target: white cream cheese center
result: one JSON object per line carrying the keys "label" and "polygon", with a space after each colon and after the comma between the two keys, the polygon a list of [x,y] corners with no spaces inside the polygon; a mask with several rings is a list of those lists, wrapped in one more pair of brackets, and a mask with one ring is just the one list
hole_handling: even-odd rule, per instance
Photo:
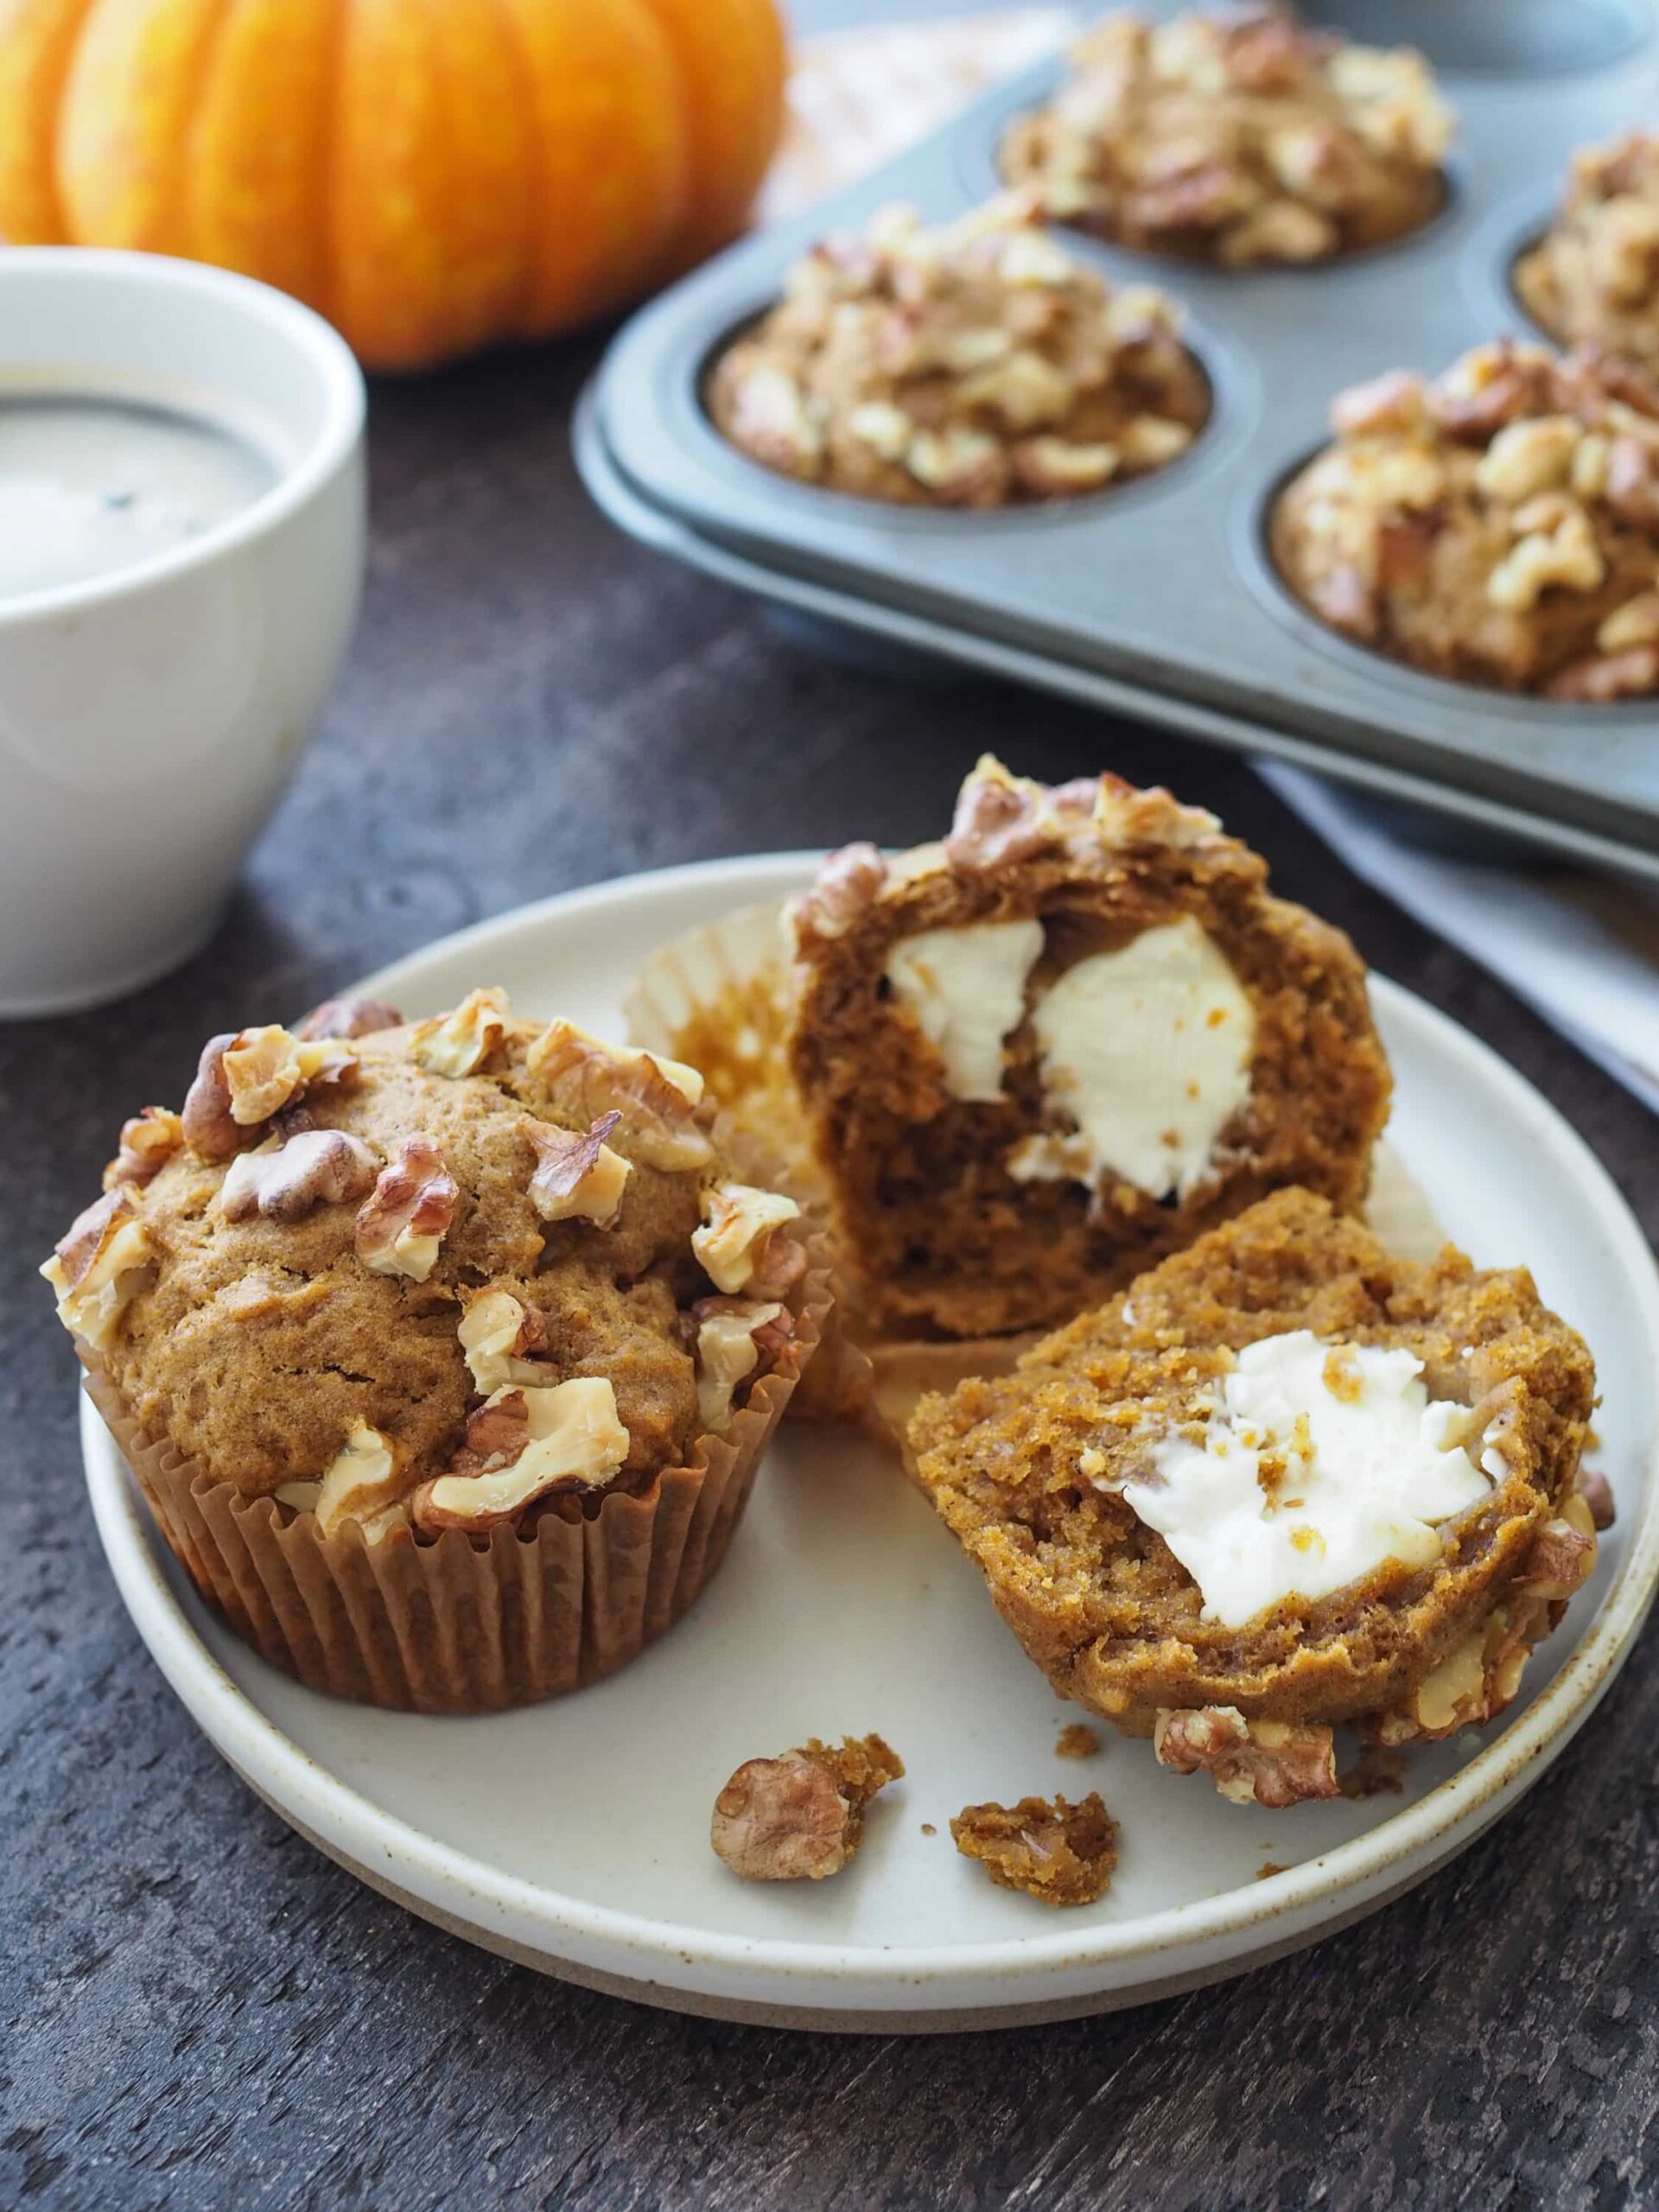
{"label": "white cream cheese center", "polygon": [[890,952],[885,974],[899,1000],[907,1008],[944,1062],[945,1085],[952,1096],[966,1102],[994,1102],[1003,1095],[1003,1040],[1022,1019],[1027,977],[1044,947],[1041,923],[1031,919],[974,924],[923,931],[898,941]]}
{"label": "white cream cheese center", "polygon": [[1142,1522],[1160,1534],[1202,1592],[1204,1618],[1237,1626],[1289,1595],[1317,1600],[1395,1558],[1413,1567],[1431,1565],[1442,1553],[1440,1526],[1491,1493],[1491,1480],[1464,1447],[1469,1414],[1460,1404],[1429,1399],[1417,1358],[1405,1349],[1327,1344],[1306,1330],[1264,1338],[1243,1350],[1222,1382],[1199,1442],[1179,1433],[1163,1438],[1153,1450],[1154,1478],[1123,1483],[1121,1494]]}
{"label": "white cream cheese center", "polygon": [[1119,948],[1085,957],[1062,974],[1033,1010],[1045,1093],[1050,1105],[1077,1122],[1076,1136],[1039,1135],[1016,1147],[1007,1164],[1017,1180],[1076,1179],[1092,1187],[1110,1173],[1158,1198],[1185,1196],[1205,1179],[1220,1133],[1249,1097],[1255,1033],[1255,1009],[1229,963],[1195,918],[1147,929]]}

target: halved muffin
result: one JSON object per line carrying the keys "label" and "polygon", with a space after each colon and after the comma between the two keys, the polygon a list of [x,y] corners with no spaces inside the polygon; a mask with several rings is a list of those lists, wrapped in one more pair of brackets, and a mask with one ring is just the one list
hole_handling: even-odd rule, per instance
{"label": "halved muffin", "polygon": [[1336,1794],[1332,1726],[1352,1721],[1369,1741],[1390,1746],[1434,1739],[1493,1718],[1515,1695],[1526,1660],[1594,1567],[1595,1521],[1577,1483],[1595,1389],[1592,1359],[1578,1334],[1542,1306],[1525,1270],[1481,1272],[1449,1246],[1428,1266],[1405,1264],[1313,1193],[1289,1190],[1266,1199],[1136,1281],[1127,1294],[1043,1340],[1008,1376],[972,1379],[919,1407],[909,1438],[923,1488],[983,1573],[997,1608],[1058,1691],[1155,1745],[1160,1762],[1181,1771],[1211,1770],[1227,1796],[1269,1805]]}

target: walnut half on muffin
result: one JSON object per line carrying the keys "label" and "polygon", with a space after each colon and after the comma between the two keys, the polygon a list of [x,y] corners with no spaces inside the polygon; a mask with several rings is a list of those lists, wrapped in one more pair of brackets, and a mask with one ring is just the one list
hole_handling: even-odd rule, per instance
{"label": "walnut half on muffin", "polygon": [[1440,168],[1452,137],[1452,118],[1421,54],[1364,47],[1304,27],[1288,8],[1252,6],[1185,14],[1159,24],[1135,12],[1109,16],[1073,49],[1074,77],[1051,104],[1016,121],[1004,138],[1001,166],[1009,183],[1035,188],[1046,214],[1135,248],[1192,256],[1233,267],[1319,261],[1410,233],[1436,213],[1445,193]]}
{"label": "walnut half on muffin", "polygon": [[1290,1190],[1262,1201],[1033,1349],[1009,1377],[971,1380],[920,1407],[911,1435],[923,1487],[984,1575],[999,1611],[1058,1690],[1154,1745],[1160,1762],[1179,1772],[1208,1771],[1230,1799],[1271,1806],[1338,1794],[1332,1726],[1351,1721],[1368,1742],[1395,1748],[1489,1721],[1514,1698],[1526,1660],[1594,1567],[1596,1522],[1578,1484],[1595,1374],[1582,1339],[1541,1305],[1526,1272],[1480,1272],[1451,1247],[1425,1268],[1402,1262],[1311,1193]]}
{"label": "walnut half on muffin", "polygon": [[931,230],[907,207],[884,210],[861,237],[829,238],[793,264],[780,303],[721,357],[708,383],[709,411],[726,439],[766,468],[834,490],[903,504],[980,508],[1075,496],[1162,467],[1185,450],[1210,414],[1209,382],[1181,339],[1173,303],[1145,286],[1115,290],[1030,220],[1030,200],[1007,194],[950,225]]}
{"label": "walnut half on muffin", "polygon": [[1582,149],[1573,159],[1559,213],[1544,238],[1516,263],[1515,288],[1529,313],[1551,336],[1564,343],[1593,343],[1630,356],[1659,372],[1659,133],[1636,131],[1608,145]]}
{"label": "walnut half on muffin", "polygon": [[1296,475],[1276,501],[1270,522],[1271,550],[1283,580],[1324,621],[1366,645],[1439,675],[1574,702],[1605,702],[1659,691],[1659,385],[1634,363],[1586,348],[1563,359],[1540,346],[1504,340],[1473,350],[1437,379],[1397,371],[1339,396],[1331,410],[1336,440]]}
{"label": "walnut half on muffin", "polygon": [[1304,1182],[1345,1209],[1362,1204],[1391,1087],[1357,956],[1342,933],[1267,892],[1265,863],[1205,812],[1108,775],[1050,790],[985,760],[963,785],[950,836],[889,861],[868,845],[834,855],[790,913],[795,956],[786,1049],[800,1110],[829,1198],[850,1315],[873,1338],[980,1338],[1057,1324],[1275,1186]]}
{"label": "walnut half on muffin", "polygon": [[[296,1032],[269,1025],[210,1039],[181,1113],[152,1108],[126,1125],[104,1197],[78,1219],[44,1270],[93,1374],[94,1393],[147,1484],[167,1490],[168,1532],[211,1595],[235,1603],[203,1558],[232,1533],[199,1504],[220,1488],[246,1541],[322,1546],[315,1588],[346,1587],[365,1547],[430,1580],[424,1603],[442,1620],[447,1575],[475,1575],[454,1545],[480,1547],[518,1586],[528,1570],[494,1540],[547,1538],[546,1586],[453,1633],[481,1647],[495,1634],[548,1637],[568,1606],[565,1660],[585,1675],[613,1660],[644,1619],[635,1573],[678,1573],[681,1559],[649,1567],[664,1480],[681,1470],[680,1503],[695,1516],[698,1469],[759,1452],[752,1402],[772,1420],[815,1334],[798,1206],[748,1178],[726,1151],[694,1070],[651,1054],[607,1046],[569,1023],[516,1020],[500,991],[478,990],[450,1014],[406,1026],[391,1009],[335,1002]],[[341,1664],[366,1663],[365,1637],[399,1646],[391,1615],[373,1623],[342,1593]],[[239,1622],[283,1662],[281,1592]],[[616,1524],[617,1559],[582,1525]],[[470,1583],[448,1593],[468,1614],[481,1600]],[[512,1701],[501,1661],[489,1702]],[[605,1622],[611,1601],[632,1608],[629,1622]],[[245,1517],[263,1500],[278,1517]]]}

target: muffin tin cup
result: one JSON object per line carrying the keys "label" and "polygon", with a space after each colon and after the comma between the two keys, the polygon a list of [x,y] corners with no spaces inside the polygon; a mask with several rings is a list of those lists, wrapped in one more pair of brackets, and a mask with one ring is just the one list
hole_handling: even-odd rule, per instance
{"label": "muffin tin cup", "polygon": [[1659,10],[1642,0],[1597,0],[1605,36],[1571,39],[1559,6],[1516,5],[1459,10],[1441,83],[1460,120],[1443,208],[1417,232],[1315,267],[1235,271],[1138,252],[1054,225],[1068,250],[1119,283],[1156,283],[1185,310],[1187,340],[1212,383],[1213,415],[1188,452],[1170,467],[1087,497],[978,513],[887,505],[778,477],[727,444],[707,417],[702,389],[710,356],[776,298],[789,264],[824,232],[859,229],[882,204],[909,200],[929,222],[949,222],[995,190],[995,147],[1009,118],[1051,96],[1064,77],[1058,58],[999,88],[880,172],[709,263],[636,315],[611,346],[577,420],[577,455],[590,489],[623,527],[695,563],[866,629],[1252,751],[1288,759],[1648,876],[1659,876],[1659,700],[1580,707],[1440,677],[1351,644],[1294,604],[1260,555],[1267,508],[1290,468],[1325,442],[1333,394],[1395,365],[1438,372],[1473,345],[1533,329],[1511,287],[1514,253],[1547,222],[1571,150],[1630,127],[1659,96]]}
{"label": "muffin tin cup", "polygon": [[[642,1495],[607,1492],[590,1514],[572,1503],[544,1511],[529,1532],[498,1525],[482,1542],[452,1527],[430,1542],[402,1528],[372,1546],[354,1524],[326,1539],[309,1512],[286,1516],[270,1497],[250,1497],[141,1426],[96,1354],[78,1341],[88,1394],[128,1464],[164,1538],[200,1593],[262,1657],[313,1689],[381,1707],[433,1713],[478,1713],[530,1704],[578,1689],[619,1669],[671,1627],[715,1576],[741,1516],[767,1444],[794,1393],[799,1372],[763,1376],[723,1433],[697,1438],[684,1465],[662,1471]],[[792,1303],[806,1372],[830,1316],[830,1266],[821,1233],[807,1237],[810,1265]],[[725,1151],[741,1174],[764,1179],[770,1166],[758,1147],[721,1131]]]}

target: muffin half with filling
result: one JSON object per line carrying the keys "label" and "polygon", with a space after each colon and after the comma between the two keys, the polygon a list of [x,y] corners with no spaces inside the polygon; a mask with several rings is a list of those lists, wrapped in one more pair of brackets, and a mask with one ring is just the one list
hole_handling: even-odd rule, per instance
{"label": "muffin half with filling", "polygon": [[1180,1772],[1209,1771],[1229,1798],[1274,1806],[1337,1794],[1333,1726],[1351,1722],[1365,1742],[1390,1748],[1434,1740],[1492,1719],[1515,1697],[1529,1654],[1552,1630],[1596,1561],[1596,1516],[1579,1488],[1580,1456],[1594,1400],[1594,1366],[1579,1335],[1542,1306],[1525,1270],[1480,1272],[1451,1247],[1427,1267],[1402,1262],[1313,1193],[1290,1190],[1264,1200],[1138,1280],[1127,1294],[1042,1341],[1009,1376],[970,1380],[920,1406],[910,1433],[922,1486],[985,1576],[996,1607],[1058,1691],[1154,1745],[1160,1762]]}
{"label": "muffin half with filling", "polygon": [[409,1026],[391,1007],[336,1001],[292,1032],[272,1024],[210,1039],[181,1112],[152,1107],[127,1124],[102,1198],[75,1222],[44,1268],[87,1369],[92,1393],[196,1585],[264,1655],[313,1686],[391,1706],[480,1711],[571,1689],[629,1659],[683,1611],[716,1567],[829,1303],[795,1201],[768,1185],[753,1147],[719,1129],[691,1067],[602,1043],[569,1023],[516,1020],[500,991],[477,990],[451,1014]]}

